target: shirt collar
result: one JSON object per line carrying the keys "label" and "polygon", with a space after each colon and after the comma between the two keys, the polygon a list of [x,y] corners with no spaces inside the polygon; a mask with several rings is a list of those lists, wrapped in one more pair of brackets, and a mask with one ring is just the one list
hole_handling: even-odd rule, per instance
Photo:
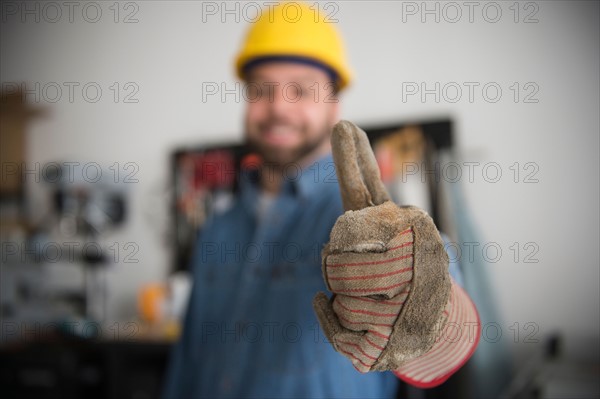
{"label": "shirt collar", "polygon": [[[327,186],[338,185],[335,166],[331,152],[317,159],[303,168],[296,168],[289,173],[292,178],[288,180],[287,184],[292,184],[295,188],[297,195],[303,198],[309,198],[324,192]],[[297,177],[293,176],[297,173]]]}
{"label": "shirt collar", "polygon": [[[327,191],[327,187],[338,184],[333,158],[330,152],[302,168],[296,164],[292,164],[284,170],[284,179],[281,190],[278,196],[287,195],[298,198],[307,199],[318,195]],[[251,204],[255,204],[260,191],[259,181],[260,177],[256,170],[242,172],[240,182],[240,190],[243,199]]]}

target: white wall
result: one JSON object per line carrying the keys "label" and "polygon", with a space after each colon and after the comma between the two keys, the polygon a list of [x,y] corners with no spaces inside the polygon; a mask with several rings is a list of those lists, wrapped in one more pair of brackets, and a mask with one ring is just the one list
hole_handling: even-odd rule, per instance
{"label": "white wall", "polygon": [[[440,3],[441,17],[437,24],[433,15],[409,15],[404,12],[422,2],[355,1],[337,3],[334,15],[346,41],[349,57],[356,73],[356,81],[343,97],[343,117],[364,124],[448,116],[456,121],[459,162],[497,162],[504,173],[498,184],[487,183],[477,168],[474,183],[463,180],[468,203],[482,233],[482,242],[497,242],[503,250],[502,260],[488,265],[506,326],[532,321],[540,325],[540,335],[557,330],[567,333],[569,345],[586,336],[597,340],[599,335],[599,131],[599,53],[598,2],[535,1],[537,24],[521,22],[535,8],[520,9],[519,23],[513,22],[512,2],[497,2],[503,13],[498,23],[487,22],[482,15],[484,2],[474,9],[473,22],[469,22],[468,8],[459,2],[463,15],[457,23],[450,23],[456,12]],[[99,3],[103,13],[99,23],[87,23],[81,13],[84,3],[75,11],[73,24],[66,14],[56,23],[8,14],[4,9],[1,36],[1,82],[81,82],[72,104],[65,93],[54,105],[42,98],[37,105],[46,107],[49,115],[31,125],[26,152],[30,162],[93,160],[106,167],[115,163],[137,162],[139,183],[130,185],[130,221],[110,238],[121,243],[136,241],[140,248],[138,264],[118,264],[110,271],[112,319],[129,318],[135,310],[135,292],[142,283],[162,279],[168,272],[170,258],[166,241],[168,225],[169,151],[184,144],[196,145],[226,139],[240,139],[243,104],[229,96],[225,102],[213,97],[202,102],[202,82],[222,82],[232,89],[235,83],[232,61],[247,24],[230,14],[222,24],[219,15],[203,18],[201,2],[138,1],[137,24],[113,23],[112,2]],[[464,87],[463,98],[456,103],[413,96],[403,99],[403,87],[409,82],[431,86],[455,82]],[[134,82],[139,88],[137,104],[114,103],[109,87],[114,82]],[[535,242],[539,246],[538,263],[514,262],[510,248],[513,243]],[[513,102],[512,82],[532,82],[539,87],[538,103]],[[87,82],[97,82],[103,89],[103,98],[96,103],[85,102],[79,89]],[[495,82],[504,90],[498,103],[489,103],[481,94],[483,84]],[[539,183],[523,184],[525,162],[537,163]],[[468,102],[466,82],[478,82],[473,102]],[[510,166],[517,161],[521,166],[520,182],[515,184]],[[488,8],[486,18],[494,18],[494,8]],[[121,9],[121,19],[134,9]]]}

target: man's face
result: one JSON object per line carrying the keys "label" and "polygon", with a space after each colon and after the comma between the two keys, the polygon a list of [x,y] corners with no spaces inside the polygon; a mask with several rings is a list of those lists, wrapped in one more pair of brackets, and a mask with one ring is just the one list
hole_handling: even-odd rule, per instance
{"label": "man's face", "polygon": [[267,162],[282,166],[294,162],[300,162],[305,158],[325,152],[329,149],[329,138],[332,127],[338,120],[338,99],[333,93],[333,86],[328,75],[321,69],[311,66],[289,62],[270,62],[253,67],[248,76],[246,90],[247,105],[245,120],[246,133],[248,142]]}

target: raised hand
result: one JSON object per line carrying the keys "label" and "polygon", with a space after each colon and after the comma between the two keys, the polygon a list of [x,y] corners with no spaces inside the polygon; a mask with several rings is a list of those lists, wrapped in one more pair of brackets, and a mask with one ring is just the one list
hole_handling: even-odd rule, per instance
{"label": "raised hand", "polygon": [[322,251],[323,274],[328,288],[333,294],[330,300],[324,293],[318,293],[314,299],[313,306],[325,334],[336,350],[349,358],[360,372],[375,370],[397,370],[401,365],[428,352],[433,346],[448,317],[450,308],[451,282],[448,270],[448,258],[441,238],[434,223],[427,213],[415,207],[399,207],[391,201],[381,180],[376,162],[365,133],[351,122],[341,121],[335,125],[331,140],[334,157],[345,213],[339,217],[331,232],[330,241]]}

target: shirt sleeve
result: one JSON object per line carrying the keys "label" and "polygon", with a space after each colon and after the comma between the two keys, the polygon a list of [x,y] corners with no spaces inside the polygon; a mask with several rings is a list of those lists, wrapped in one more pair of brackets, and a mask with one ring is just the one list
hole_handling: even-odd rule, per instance
{"label": "shirt sleeve", "polygon": [[[192,286],[188,300],[185,313],[182,332],[179,338],[172,348],[169,357],[161,391],[161,398],[166,399],[173,399],[191,396],[192,387],[194,383],[195,376],[190,371],[190,365],[189,360],[190,352],[197,346],[192,343],[198,339],[193,336],[192,326],[195,320],[195,316],[198,312],[200,303],[196,298],[198,291],[197,281],[199,277],[200,253],[202,246],[203,232],[200,232],[196,239],[189,267],[192,273]],[[210,224],[210,218],[205,224],[205,230]]]}

